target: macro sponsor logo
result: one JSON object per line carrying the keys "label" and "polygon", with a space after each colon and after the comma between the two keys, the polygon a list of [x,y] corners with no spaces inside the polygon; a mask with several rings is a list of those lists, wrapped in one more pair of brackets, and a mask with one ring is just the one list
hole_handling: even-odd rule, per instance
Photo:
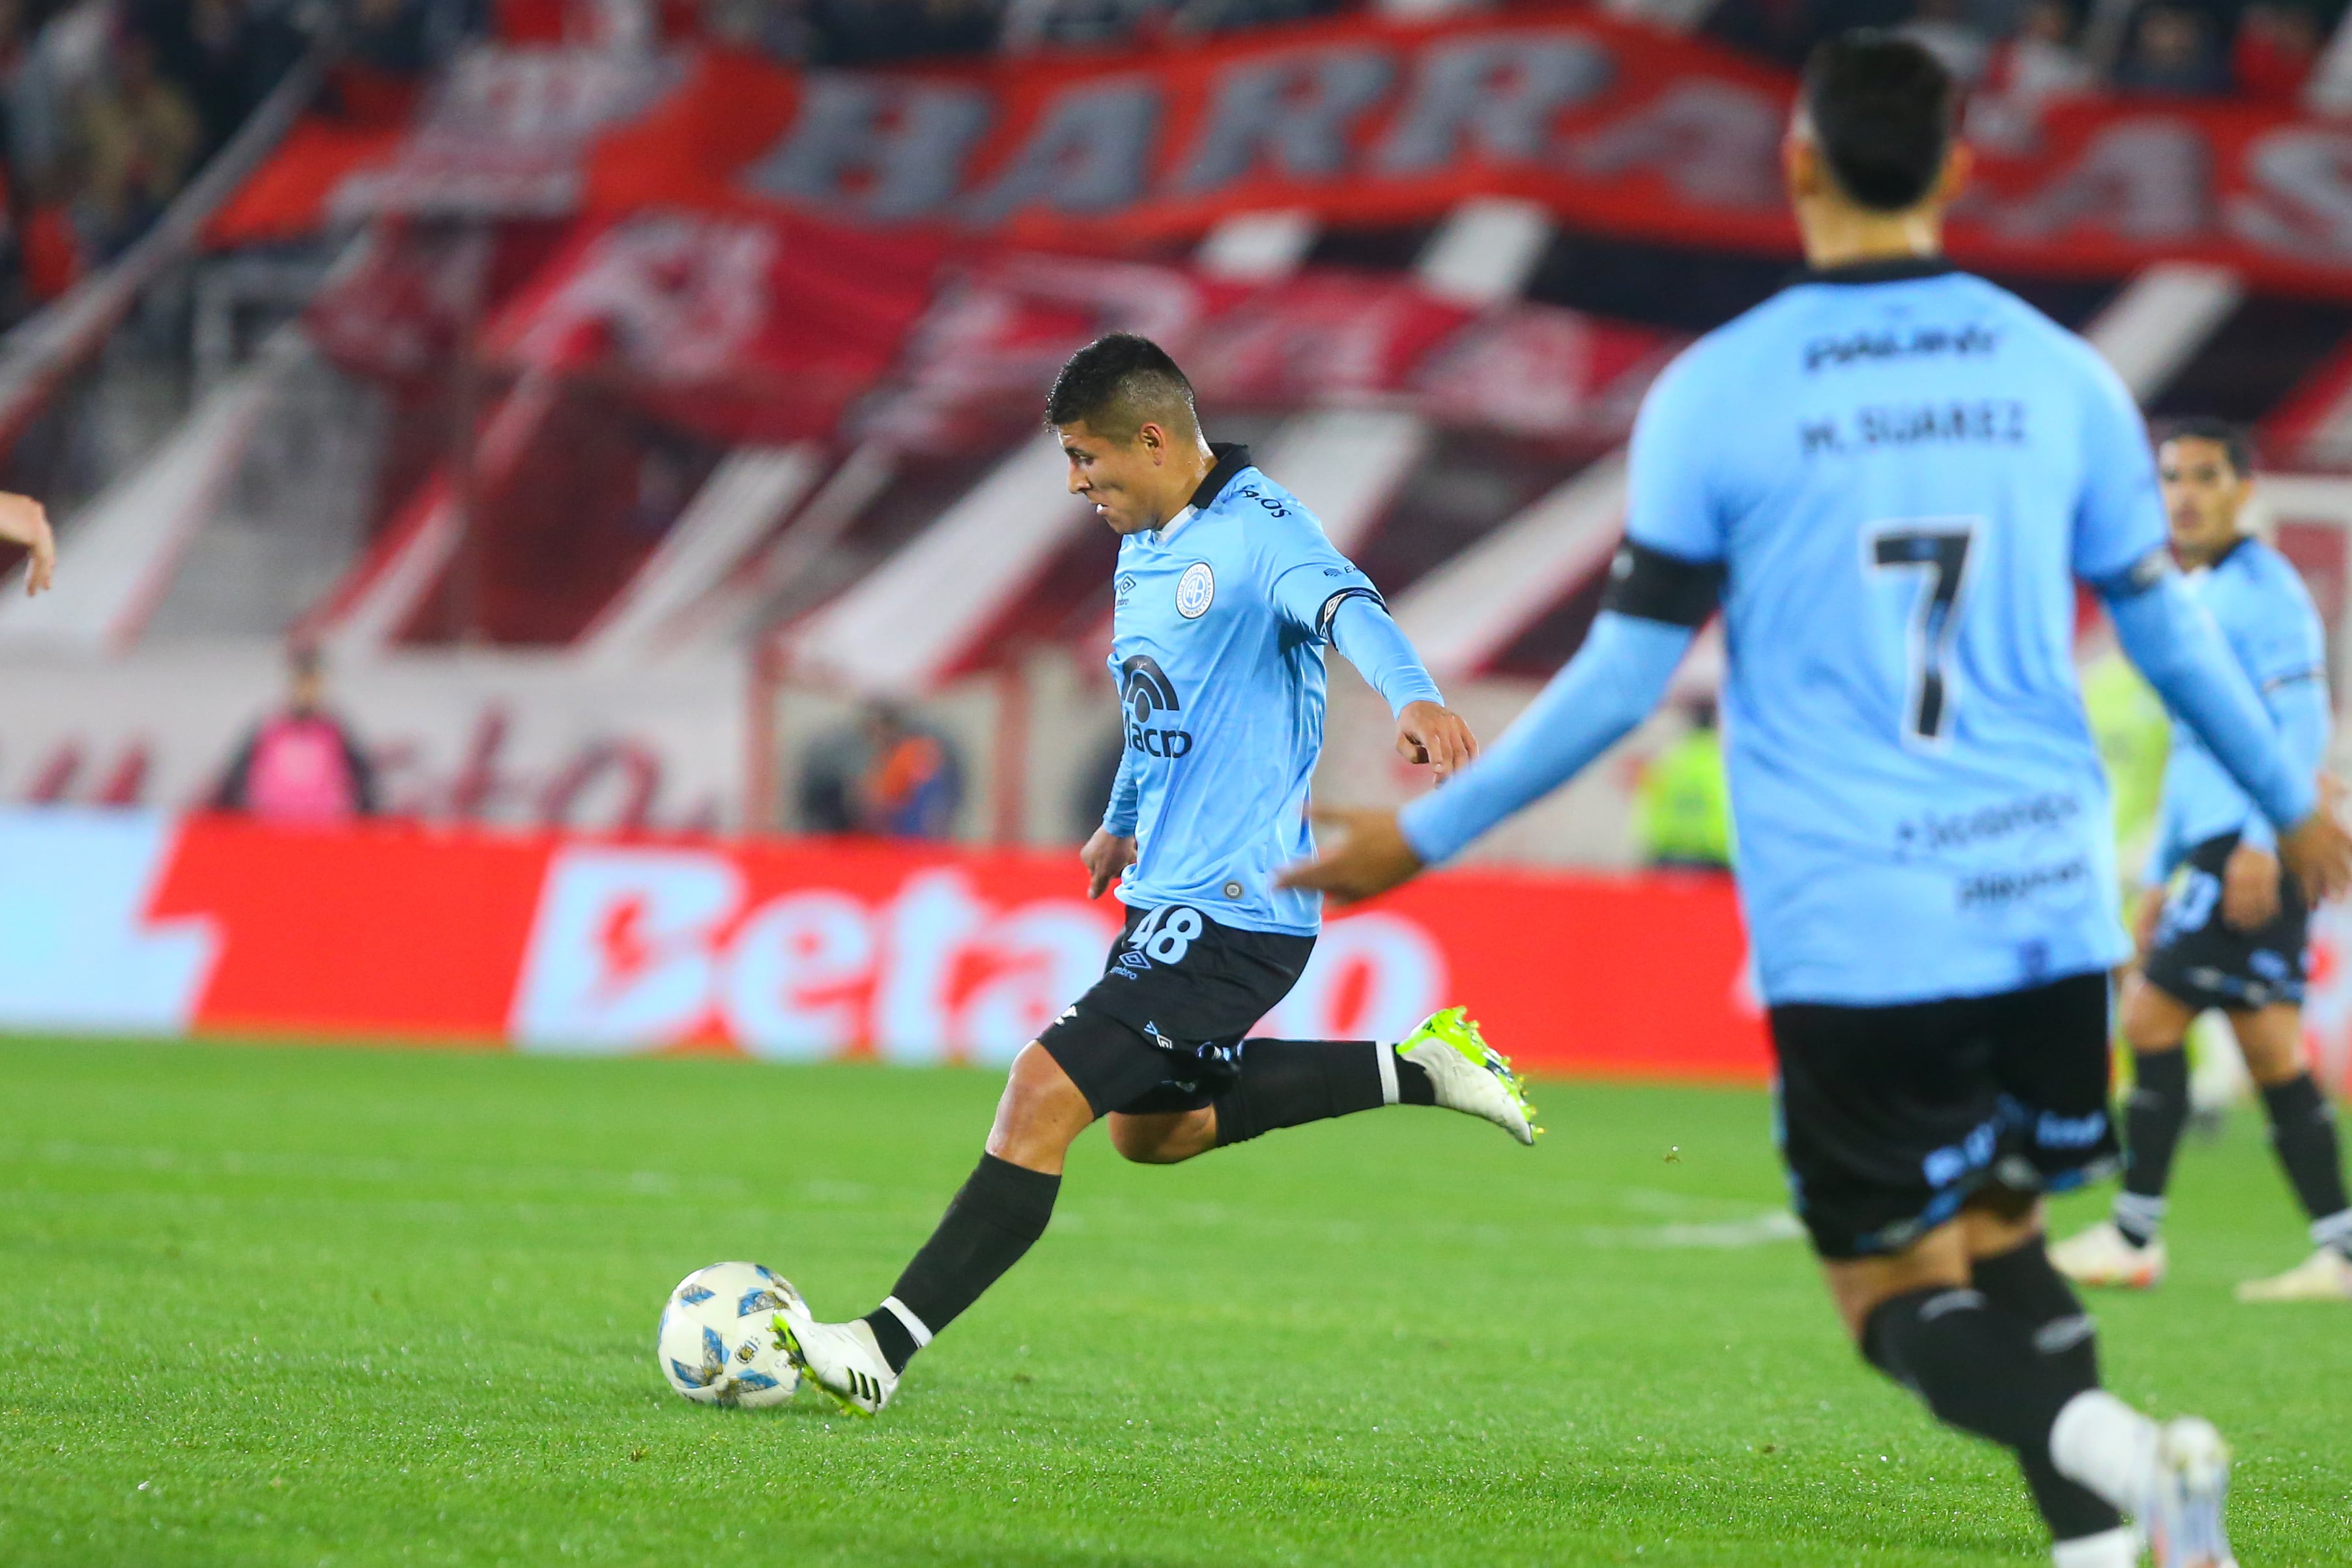
{"label": "macro sponsor logo", "polygon": [[1181,706],[1173,683],[1150,655],[1136,654],[1121,663],[1121,702],[1128,716],[1127,737],[1129,747],[1149,756],[1173,760],[1186,756],[1193,747],[1193,736],[1184,729],[1153,725],[1152,720],[1160,714],[1179,712]]}

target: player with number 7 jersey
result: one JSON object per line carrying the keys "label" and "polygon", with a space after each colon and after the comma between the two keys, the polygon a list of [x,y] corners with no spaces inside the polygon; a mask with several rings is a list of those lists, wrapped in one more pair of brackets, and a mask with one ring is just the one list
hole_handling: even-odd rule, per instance
{"label": "player with number 7 jersey", "polygon": [[2278,831],[2279,858],[2324,894],[2352,878],[2352,843],[2277,736],[2241,668],[2170,563],[2155,468],[2134,399],[2092,348],[1994,284],[1958,271],[1937,254],[1945,207],[1968,176],[1952,74],[1916,41],[1861,29],[1815,51],[1783,147],[1783,168],[1811,273],[1687,350],[1648,392],[1632,441],[1626,536],[1588,643],[1496,745],[1444,790],[1395,812],[1344,812],[1345,843],[1285,876],[1289,885],[1364,898],[1444,860],[1591,762],[1656,706],[1699,627],[1721,609],[1727,653],[1723,704],[1740,890],[1778,1064],[1779,1134],[1795,1204],[1856,1348],[1949,1424],[2011,1448],[2048,1525],[2058,1568],[2123,1568],[2147,1541],[2165,1568],[2231,1568],[2222,1520],[2228,1454],[2210,1425],[2185,1417],[2162,1429],[2100,1388],[2090,1321],[2045,1254],[2040,1198],[2110,1168],[2108,969],[2125,957],[2105,783],[2073,663],[2079,582],[2103,599],[2126,652]]}

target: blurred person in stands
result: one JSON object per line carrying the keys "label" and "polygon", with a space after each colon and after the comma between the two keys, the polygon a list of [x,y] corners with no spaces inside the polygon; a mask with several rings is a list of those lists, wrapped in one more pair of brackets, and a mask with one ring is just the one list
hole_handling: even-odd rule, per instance
{"label": "blurred person in stands", "polygon": [[279,10],[266,10],[248,0],[134,0],[128,10],[134,30],[153,41],[159,70],[186,90],[203,126],[205,157],[220,147],[300,57],[305,38]]}
{"label": "blurred person in stands", "polygon": [[490,24],[488,0],[356,0],[351,42],[351,58],[369,68],[402,76],[420,76],[442,66],[470,39],[482,34]]}
{"label": "blurred person in stands", "polygon": [[986,54],[996,48],[1002,18],[1003,0],[810,0],[808,14],[812,63],[835,67],[869,66],[915,58]]}
{"label": "blurred person in stands", "polygon": [[1661,869],[1727,871],[1732,864],[1732,836],[1729,798],[1715,701],[1702,696],[1686,705],[1687,726],[1684,733],[1652,758],[1643,770],[1635,798],[1637,832],[1643,863]]}
{"label": "blurred person in stands", "polygon": [[1913,17],[1895,32],[1920,44],[1939,60],[1959,84],[1971,88],[1986,71],[1991,54],[1991,41],[1978,24],[1969,0],[1919,0]]}
{"label": "blurred person in stands", "polygon": [[1969,136],[2004,150],[2030,151],[2043,110],[2053,103],[2090,91],[2095,76],[2077,47],[2077,18],[2066,0],[2034,0],[2024,11],[2017,32],[1996,47],[1967,110]]}
{"label": "blurred person in stands", "polygon": [[44,591],[53,584],[57,546],[42,504],[29,497],[0,492],[0,542],[19,547],[27,551],[26,591],[28,597]]}
{"label": "blurred person in stands", "polygon": [[2131,47],[2115,78],[2117,86],[2128,91],[2151,96],[2177,98],[2211,96],[2227,90],[2227,72],[2215,48],[2211,26],[2203,13],[2179,5],[2157,3],[2141,13],[2132,27]]}
{"label": "blurred person in stands", "polygon": [[204,133],[196,110],[184,91],[159,73],[153,43],[136,34],[121,37],[114,52],[111,70],[85,94],[79,120],[86,178],[76,203],[78,222],[86,241],[98,258],[111,259],[142,235],[185,183],[203,147]]}
{"label": "blurred person in stands", "polygon": [[2231,54],[2230,71],[2240,95],[2256,101],[2289,107],[2297,101],[2326,41],[2320,17],[2306,5],[2257,0],[2241,16]]}
{"label": "blurred person in stands", "polygon": [[935,840],[948,837],[961,800],[961,770],[944,741],[911,724],[903,710],[891,704],[875,704],[860,720],[866,762],[853,789],[857,826],[866,831],[887,837]]}
{"label": "blurred person in stands", "polygon": [[365,752],[351,730],[323,706],[324,675],[321,655],[314,646],[298,643],[289,653],[289,697],[284,709],[257,727],[237,752],[215,797],[214,809],[281,824],[329,824],[378,814],[374,774]]}

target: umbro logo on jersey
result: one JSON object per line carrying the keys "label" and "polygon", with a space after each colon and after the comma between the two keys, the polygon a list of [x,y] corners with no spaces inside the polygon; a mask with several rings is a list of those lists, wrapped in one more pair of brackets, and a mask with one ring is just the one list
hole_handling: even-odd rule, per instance
{"label": "umbro logo on jersey", "polygon": [[1172,682],[1150,655],[1136,654],[1121,662],[1121,700],[1128,717],[1127,737],[1129,746],[1149,756],[1171,759],[1188,755],[1194,738],[1184,729],[1153,726],[1152,720],[1160,714],[1178,712],[1181,706]]}

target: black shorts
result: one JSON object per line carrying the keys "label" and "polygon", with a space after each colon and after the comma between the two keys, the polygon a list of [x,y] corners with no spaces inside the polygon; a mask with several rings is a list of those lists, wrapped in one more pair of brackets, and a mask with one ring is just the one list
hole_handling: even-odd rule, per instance
{"label": "black shorts", "polygon": [[2203,841],[2191,850],[2165,904],[2155,944],[2142,969],[2147,980],[2185,1005],[2200,1009],[2252,1010],[2278,1003],[2301,1004],[2305,992],[2308,911],[2295,879],[2282,873],[2279,914],[2253,932],[2240,931],[2228,925],[2221,914],[2222,876],[2230,856],[2239,845],[2238,834],[2227,834]]}
{"label": "black shorts", "polygon": [[2105,972],[2092,972],[2009,993],[1882,1007],[1790,1004],[1769,1009],[1770,1031],[1779,1059],[1779,1135],[1796,1208],[1822,1258],[1842,1260],[1896,1251],[1954,1217],[1972,1193],[1990,1183],[2025,1190],[2063,1191],[2106,1174],[2120,1162],[2109,1110],[2109,981]]}
{"label": "black shorts", "polygon": [[1243,1036],[1292,990],[1316,945],[1314,936],[1260,933],[1223,925],[1191,906],[1170,905],[1148,911],[1131,908],[1100,979],[1038,1039],[1085,1095],[1097,1115],[1184,1112],[1207,1106],[1234,1082]]}

